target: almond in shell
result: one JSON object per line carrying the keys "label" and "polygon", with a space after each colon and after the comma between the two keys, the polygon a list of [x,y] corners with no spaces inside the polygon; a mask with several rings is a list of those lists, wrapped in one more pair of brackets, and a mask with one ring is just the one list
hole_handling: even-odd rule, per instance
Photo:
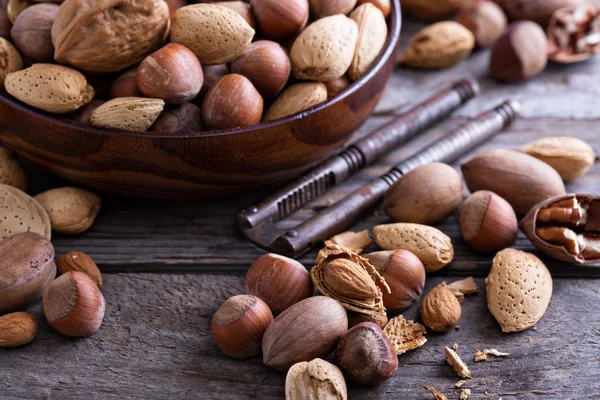
{"label": "almond in shell", "polygon": [[22,58],[17,50],[12,43],[11,43],[6,39],[0,37],[0,88],[3,84],[7,74],[23,69],[23,62]]}
{"label": "almond in shell", "polygon": [[165,106],[165,102],[161,99],[155,99],[135,97],[124,97],[111,100],[101,105],[93,111],[90,120],[90,124],[97,127],[112,129],[134,131],[144,132],[148,130],[159,117]]}
{"label": "almond in shell", "polygon": [[309,362],[301,362],[296,364],[291,367],[287,374],[285,388],[286,396],[286,400],[327,399],[347,400],[347,386],[343,375],[339,368],[332,364],[319,358],[317,358]]}
{"label": "almond in shell", "polygon": [[22,312],[14,312],[0,317],[0,348],[5,347],[19,347],[31,342],[35,338],[37,331],[37,321],[36,317],[28,313]]}
{"label": "almond in shell", "polygon": [[12,235],[25,232],[30,232],[39,234],[49,240],[51,237],[51,224],[46,210],[33,198],[28,195],[24,192],[12,186],[0,184],[0,239],[3,240]]}
{"label": "almond in shell", "polygon": [[68,234],[79,234],[89,229],[93,223],[100,210],[101,202],[100,198],[96,195],[83,189],[71,187],[63,187],[50,190],[37,195],[35,198],[43,208],[47,211],[53,231]]}
{"label": "almond in shell", "polygon": [[3,184],[12,186],[23,191],[27,188],[27,177],[22,167],[16,158],[13,152],[5,148],[0,148],[0,183]]}
{"label": "almond in shell", "polygon": [[370,3],[365,3],[357,8],[350,14],[350,18],[355,21],[358,27],[358,37],[355,51],[353,59],[348,71],[348,75],[352,81],[355,81],[367,73],[379,56],[385,45],[388,33],[385,18],[381,10]]}
{"label": "almond in shell", "polygon": [[326,85],[320,82],[306,82],[296,84],[291,86],[282,93],[274,102],[268,110],[264,118],[265,122],[281,118],[301,112],[322,103],[327,100],[327,89]]}

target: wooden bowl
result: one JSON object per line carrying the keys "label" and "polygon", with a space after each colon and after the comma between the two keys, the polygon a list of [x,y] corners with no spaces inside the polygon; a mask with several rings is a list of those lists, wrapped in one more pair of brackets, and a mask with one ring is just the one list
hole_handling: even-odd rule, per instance
{"label": "wooden bowl", "polygon": [[169,198],[203,198],[225,196],[284,181],[298,175],[340,148],[369,116],[378,102],[395,66],[401,23],[400,0],[393,0],[393,9],[389,21],[389,37],[381,57],[369,72],[344,92],[322,104],[298,114],[270,122],[243,128],[176,135],[160,135],[151,133],[104,130],[78,124],[69,120],[35,110],[11,98],[0,94],[0,138],[6,146],[32,162],[74,183],[102,190],[132,195]]}

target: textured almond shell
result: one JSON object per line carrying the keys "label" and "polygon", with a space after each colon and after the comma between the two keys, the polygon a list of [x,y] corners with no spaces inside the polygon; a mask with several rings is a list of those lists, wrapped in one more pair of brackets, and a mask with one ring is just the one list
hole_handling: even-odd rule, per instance
{"label": "textured almond shell", "polygon": [[517,214],[525,214],[538,203],[549,198],[565,194],[565,189],[563,181],[557,172],[547,164],[531,156],[511,150],[498,149],[483,152],[461,166],[465,180],[470,191],[487,190],[494,192],[509,202]]}
{"label": "textured almond shell", "polygon": [[347,400],[347,386],[343,375],[340,369],[336,366],[319,358],[317,358],[309,362],[301,362],[296,364],[291,367],[287,374],[285,388],[285,392],[286,400],[325,399]]}
{"label": "textured almond shell", "polygon": [[27,177],[25,172],[12,151],[11,151],[6,148],[0,148],[0,184],[5,184],[16,188],[23,191],[27,188]]}
{"label": "textured almond shell", "polygon": [[69,234],[76,234],[81,233],[90,228],[100,210],[101,202],[100,198],[91,192],[79,188],[69,187],[64,187],[49,190],[34,197],[42,206],[47,211],[53,230],[57,232]]}
{"label": "textured almond shell", "polygon": [[202,65],[212,65],[228,63],[242,55],[254,37],[255,31],[239,14],[228,8],[212,4],[193,4],[177,10],[171,31],[171,41],[186,46],[195,53]]}
{"label": "textured almond shell", "polygon": [[72,112],[89,103],[94,97],[94,89],[88,84],[84,75],[74,69],[54,64],[34,64],[29,68],[11,73],[6,76],[4,84],[7,92],[16,98],[33,107],[49,112],[61,114]]}
{"label": "textured almond shell", "polygon": [[532,327],[542,318],[549,304],[552,294],[552,278],[549,271],[539,258],[529,253],[513,249],[505,249],[495,256],[489,275],[486,279],[487,297],[488,308],[501,326],[503,332],[519,332]]}
{"label": "textured almond shell", "polygon": [[410,41],[399,62],[414,68],[433,69],[447,68],[456,64],[469,56],[475,45],[475,39],[472,33],[466,28],[457,22],[451,21],[447,21],[434,24],[427,27],[418,32]]}
{"label": "textured almond shell", "polygon": [[556,170],[564,181],[568,181],[573,180],[584,175],[594,164],[596,157],[593,149],[585,142],[577,138],[564,136],[566,137],[549,137],[540,139],[517,149],[521,152],[532,156],[548,164]]}
{"label": "textured almond shell", "polygon": [[11,42],[4,38],[0,37],[0,87],[2,87],[4,83],[7,74],[23,69],[23,62],[22,58],[17,50]]}
{"label": "textured almond shell", "polygon": [[90,120],[90,124],[97,127],[122,130],[146,132],[152,126],[163,110],[165,105],[164,101],[160,99],[154,99],[134,97],[125,97],[111,100],[101,105],[93,111]]}
{"label": "textured almond shell", "polygon": [[392,344],[397,355],[400,355],[422,346],[427,342],[426,336],[426,328],[422,325],[411,320],[408,321],[401,315],[390,320],[388,324],[384,327],[384,332]]}
{"label": "textured almond shell", "polygon": [[454,256],[454,251],[453,246],[449,237],[437,229],[429,226],[409,223],[397,223],[395,224],[379,225],[374,227],[373,232],[375,240],[380,247],[385,250],[395,250],[402,249],[410,251],[420,259],[424,266],[427,272],[434,272],[440,270],[451,262]]}
{"label": "textured almond shell", "polygon": [[325,82],[332,81],[341,77],[345,74],[352,63],[357,43],[358,33],[357,24],[351,19],[342,14],[319,19],[310,25],[297,37],[290,51],[290,60],[292,64],[292,73],[297,79],[313,80]]}
{"label": "textured almond shell", "polygon": [[296,84],[291,86],[287,89],[276,99],[267,112],[264,118],[265,122],[281,118],[301,112],[322,103],[327,100],[327,88],[323,83],[317,82],[306,82]]}
{"label": "textured almond shell", "polygon": [[35,338],[38,326],[36,317],[28,313],[22,312],[14,312],[0,317],[0,348],[5,347],[16,347],[21,346],[30,342]]}
{"label": "textured almond shell", "polygon": [[19,233],[28,232],[36,233],[50,240],[51,236],[51,226],[48,214],[45,210],[36,200],[17,188],[4,184],[0,184],[0,239],[4,240],[9,236]]}
{"label": "textured almond shell", "polygon": [[350,14],[350,18],[356,22],[358,27],[358,35],[355,52],[350,66],[348,71],[348,75],[352,81],[356,81],[361,77],[366,74],[371,67],[378,58],[386,43],[388,33],[386,20],[381,10],[370,3],[365,3],[357,8]]}
{"label": "textured almond shell", "polygon": [[130,0],[66,0],[61,5],[52,28],[52,39],[55,49],[54,57],[58,62],[72,65],[79,69],[91,73],[101,73],[116,72],[137,64],[149,54],[160,47],[167,35],[170,22],[168,4],[162,0],[146,0],[142,1]]}

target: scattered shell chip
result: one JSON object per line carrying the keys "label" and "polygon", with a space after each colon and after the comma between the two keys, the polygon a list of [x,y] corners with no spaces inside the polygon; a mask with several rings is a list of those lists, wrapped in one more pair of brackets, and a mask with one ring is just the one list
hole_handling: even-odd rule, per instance
{"label": "scattered shell chip", "polygon": [[385,327],[384,332],[392,344],[397,355],[405,354],[408,351],[413,350],[424,345],[427,341],[426,336],[426,328],[422,325],[411,320],[408,321],[401,315],[390,320],[390,322]]}
{"label": "scattered shell chip", "polygon": [[440,392],[434,388],[424,385],[422,385],[422,387],[433,395],[435,400],[448,400],[447,397]]}
{"label": "scattered shell chip", "polygon": [[461,380],[456,383],[455,382],[455,387],[457,388],[461,388],[463,386],[467,383],[465,380]]}
{"label": "scattered shell chip", "polygon": [[509,353],[499,352],[498,350],[494,349],[486,349],[482,351],[477,351],[474,356],[474,361],[476,362],[483,361],[487,360],[488,356],[488,355],[492,355],[496,357],[507,357],[511,354]]}
{"label": "scattered shell chip", "polygon": [[462,389],[460,393],[460,395],[459,400],[467,400],[471,394],[471,390],[469,389]]}
{"label": "scattered shell chip", "polygon": [[445,346],[445,353],[448,364],[452,366],[452,367],[459,377],[466,379],[467,378],[471,378],[471,373],[468,367],[462,360],[458,354],[453,350]]}
{"label": "scattered shell chip", "polygon": [[457,351],[459,346],[458,343],[455,343],[452,347],[453,350],[456,351]]}
{"label": "scattered shell chip", "polygon": [[337,235],[326,241],[325,242],[325,246],[333,244],[342,246],[348,248],[358,254],[361,254],[373,241],[369,234],[369,230],[365,230],[358,232],[345,232]]}

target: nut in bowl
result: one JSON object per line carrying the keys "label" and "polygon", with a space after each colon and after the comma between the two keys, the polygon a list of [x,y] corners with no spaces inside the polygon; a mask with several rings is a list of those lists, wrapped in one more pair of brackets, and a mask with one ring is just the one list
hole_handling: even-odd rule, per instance
{"label": "nut in bowl", "polygon": [[[164,81],[183,82],[177,71],[179,52],[160,51],[170,44],[165,40],[168,12],[159,7],[148,13],[129,0],[119,0],[112,6],[126,9],[125,17],[140,25],[154,27],[156,35],[136,38],[123,53],[104,62],[99,54],[86,57],[84,48],[79,49],[68,34],[77,21],[66,14],[76,0],[66,0],[60,7],[52,31],[55,52],[66,77],[78,79],[76,98],[67,93],[65,103],[50,105],[35,98],[0,95],[0,138],[5,145],[29,160],[68,180],[98,189],[150,197],[189,198],[220,197],[284,181],[302,172],[340,148],[373,111],[394,68],[401,21],[399,0],[393,1],[390,15],[386,18],[378,9],[367,7],[371,12],[362,14],[359,23],[348,17],[343,22],[360,33],[361,26],[369,26],[369,18],[384,18],[387,24],[387,37],[378,40],[384,44],[379,54],[373,55],[370,67],[353,68],[352,85],[331,98],[324,96],[321,103],[309,107],[299,104],[288,106],[296,113],[266,122],[265,116],[275,98],[263,98],[264,107],[255,107],[261,101],[254,101],[250,118],[240,117],[243,127],[205,121],[201,124],[171,124],[176,127],[203,126],[207,129],[222,129],[189,132],[159,129],[129,121],[109,121],[98,128],[75,122],[75,114],[92,102],[113,100],[100,86],[109,87],[122,73],[137,67],[142,63],[153,73],[141,76],[149,103],[181,101],[175,93],[158,90],[158,95],[169,93],[169,98],[158,98],[151,88],[161,87]],[[171,17],[171,41],[186,47],[196,56],[204,72],[208,68],[226,68],[229,63],[244,55],[245,50],[261,37],[255,34],[270,21],[263,2],[251,2],[258,25],[254,28],[231,9],[212,4],[192,4],[178,9]],[[213,45],[223,38],[234,38],[221,47],[197,49],[191,32],[196,30],[214,33]],[[205,75],[204,84],[198,96],[190,102],[201,109],[209,91],[207,85],[215,83]],[[212,98],[212,103],[245,110],[244,102],[228,102],[226,98]],[[34,87],[25,87],[10,79],[13,94],[26,93],[40,83],[28,80]],[[343,64],[348,71],[355,52],[360,47],[358,43],[347,48]],[[246,74],[251,85],[257,80],[250,65],[243,68],[234,68],[237,74]],[[111,7],[89,11],[98,18],[111,14]],[[272,91],[281,96],[296,80],[289,79],[283,87]],[[186,101],[198,89],[186,83]],[[288,55],[294,40],[279,42]],[[330,75],[332,79],[346,76],[346,71]],[[139,125],[138,131],[118,130]],[[148,122],[163,121],[158,115],[156,119],[145,118]],[[263,95],[265,88],[248,93]],[[304,44],[305,52],[318,51]],[[261,16],[254,8],[256,3],[261,6]],[[135,89],[128,97],[140,97]],[[100,30],[93,30],[94,35],[105,34]],[[172,105],[162,111],[172,113]],[[378,29],[379,35],[385,35],[385,30]],[[318,19],[302,29],[309,29]],[[117,23],[109,18],[107,24]],[[110,47],[110,40],[102,48]],[[207,109],[205,115],[214,116]],[[79,77],[81,72],[88,81]]]}

